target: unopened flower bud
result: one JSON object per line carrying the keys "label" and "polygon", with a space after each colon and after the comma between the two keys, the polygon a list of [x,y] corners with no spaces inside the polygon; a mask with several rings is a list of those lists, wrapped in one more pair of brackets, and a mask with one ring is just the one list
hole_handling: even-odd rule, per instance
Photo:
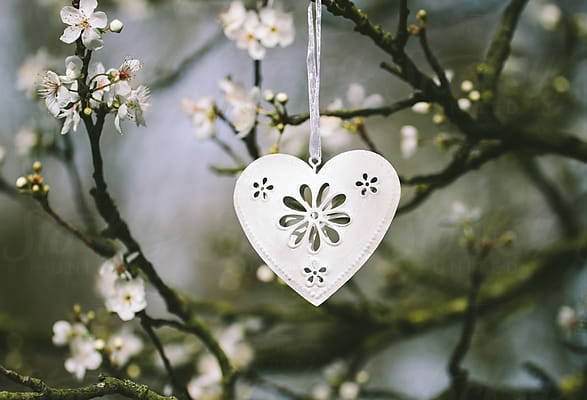
{"label": "unopened flower bud", "polygon": [[280,123],[276,125],[276,128],[281,132],[285,129],[285,125],[282,123]]}
{"label": "unopened flower bud", "polygon": [[32,186],[32,191],[35,192],[39,192],[40,188],[38,184],[37,186],[36,184]]}
{"label": "unopened flower bud", "polygon": [[89,322],[90,321],[91,321],[95,319],[95,315],[96,316],[94,311],[89,311],[86,316]]}
{"label": "unopened flower bud", "polygon": [[43,187],[43,191],[44,193],[48,193],[50,190],[50,186],[48,185],[44,185]]}
{"label": "unopened flower bud", "polygon": [[86,107],[83,112],[84,112],[84,114],[88,116],[92,114],[92,109],[90,107]]}
{"label": "unopened flower bud", "polygon": [[99,351],[103,350],[105,346],[105,343],[103,339],[97,339],[94,343],[94,348]]}
{"label": "unopened flower bud", "polygon": [[118,19],[115,19],[111,21],[109,25],[110,30],[115,33],[120,33],[122,30],[124,26],[123,22]]}
{"label": "unopened flower bud", "polygon": [[469,93],[469,99],[473,101],[477,101],[480,100],[481,96],[480,92],[476,90],[474,90]]}
{"label": "unopened flower bud", "polygon": [[283,104],[287,103],[289,99],[288,100],[288,95],[285,93],[281,92],[276,95],[276,99],[279,103]]}
{"label": "unopened flower bud", "polygon": [[473,83],[469,80],[464,80],[461,84],[461,90],[464,92],[470,92],[474,87]]}
{"label": "unopened flower bud", "polygon": [[21,176],[16,180],[16,184],[17,188],[21,189],[25,187],[27,184],[27,180],[26,178]]}
{"label": "unopened flower bud", "polygon": [[275,98],[275,95],[273,91],[269,90],[265,90],[263,94],[265,101],[269,102],[273,102]]}
{"label": "unopened flower bud", "polygon": [[74,304],[73,309],[73,310],[75,314],[79,314],[81,311],[81,306],[78,304]]}
{"label": "unopened flower bud", "polygon": [[41,162],[37,161],[36,160],[33,164],[33,170],[38,173],[39,172],[41,171],[42,167],[42,166]]}
{"label": "unopened flower bud", "polygon": [[422,9],[418,11],[417,16],[416,16],[419,23],[423,26],[425,26],[427,18],[427,12],[424,10]]}

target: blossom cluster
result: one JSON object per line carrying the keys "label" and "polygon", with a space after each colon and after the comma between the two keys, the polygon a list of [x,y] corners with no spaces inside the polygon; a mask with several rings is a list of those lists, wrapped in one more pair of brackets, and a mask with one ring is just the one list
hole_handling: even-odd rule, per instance
{"label": "blossom cluster", "polygon": [[322,376],[320,382],[313,386],[311,397],[314,400],[331,400],[335,399],[352,400],[359,398],[362,386],[366,384],[370,378],[369,373],[364,370],[360,370],[353,376],[349,372],[349,368],[348,364],[341,360],[337,360],[325,367],[322,372]]}
{"label": "blossom cluster", "polygon": [[[133,78],[143,65],[138,59],[126,58],[119,68],[106,69],[102,63],[88,64],[75,54],[65,59],[65,73],[61,75],[52,70],[44,71],[38,93],[43,100],[49,112],[54,118],[65,119],[60,133],[64,134],[72,130],[76,131],[82,117],[82,113],[89,117],[95,109],[115,115],[115,127],[122,134],[121,120],[133,120],[138,125],[146,125],[143,113],[150,107],[150,89],[143,85],[134,85]],[[123,25],[119,20],[113,20],[107,28],[107,17],[104,12],[96,11],[97,0],[80,0],[79,8],[68,6],[61,8],[61,20],[67,25],[60,39],[66,43],[73,43],[79,39],[85,48],[93,51],[101,49],[104,44],[102,36],[106,31],[121,32]],[[41,52],[34,58],[26,61],[27,68],[22,67],[19,73],[19,87],[27,91],[32,81],[31,72],[48,61],[45,53]]]}
{"label": "blossom cluster", "polygon": [[[226,95],[226,102],[231,108],[230,115],[234,129],[237,133],[238,137],[242,138],[248,135],[256,123],[259,101],[259,89],[255,87],[248,91],[243,85],[228,78],[220,80],[219,85],[221,89]],[[194,100],[187,98],[182,99],[182,108],[186,114],[190,117],[194,130],[195,137],[200,141],[208,139],[216,135],[217,131],[216,118],[221,115],[213,99],[207,96]]]}
{"label": "blossom cluster", "polygon": [[286,13],[268,6],[256,11],[246,9],[242,1],[233,1],[225,13],[220,14],[220,19],[226,36],[230,39],[236,41],[237,47],[244,50],[248,50],[250,57],[256,60],[263,59],[266,53],[266,48],[273,48],[277,46],[286,47],[293,43],[295,36],[295,29],[293,17],[292,13]]}
{"label": "blossom cluster", "polygon": [[97,370],[102,364],[104,359],[107,359],[112,367],[118,368],[128,364],[131,359],[141,353],[144,347],[142,339],[131,331],[127,326],[109,335],[107,340],[96,337],[92,331],[93,324],[96,317],[94,312],[82,313],[80,307],[75,305],[73,321],[59,320],[53,324],[53,334],[52,341],[57,346],[68,346],[70,354],[64,365],[66,370],[75,376],[78,380],[82,380],[88,370]]}
{"label": "blossom cluster", "polygon": [[128,321],[134,318],[135,314],[145,309],[147,305],[144,280],[139,276],[133,277],[128,270],[126,263],[121,253],[104,262],[100,269],[97,284],[97,288],[99,292],[104,298],[106,307],[109,311],[117,313],[121,320]]}

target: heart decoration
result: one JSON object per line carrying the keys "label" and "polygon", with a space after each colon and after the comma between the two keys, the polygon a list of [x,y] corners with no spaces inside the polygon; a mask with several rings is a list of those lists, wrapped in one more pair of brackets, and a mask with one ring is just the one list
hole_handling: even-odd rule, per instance
{"label": "heart decoration", "polygon": [[255,160],[243,171],[236,184],[234,195],[234,204],[237,216],[250,243],[267,265],[285,282],[307,301],[316,306],[320,305],[348,281],[361,267],[373,253],[383,238],[396,212],[400,199],[401,187],[396,171],[386,159],[375,153],[362,150],[356,150],[340,154],[331,159],[317,172],[308,164],[298,158],[283,154],[268,155]]}

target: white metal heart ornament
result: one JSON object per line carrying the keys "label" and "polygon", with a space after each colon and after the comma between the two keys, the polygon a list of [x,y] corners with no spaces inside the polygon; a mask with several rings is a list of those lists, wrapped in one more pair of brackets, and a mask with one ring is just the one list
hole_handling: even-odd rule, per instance
{"label": "white metal heart ornament", "polygon": [[234,204],[237,216],[249,241],[267,265],[284,281],[306,300],[316,306],[320,305],[348,281],[361,267],[373,253],[383,238],[390,225],[399,204],[401,188],[397,173],[386,159],[375,153],[362,150],[356,150],[340,154],[331,159],[317,172],[310,165],[298,158],[283,154],[268,155],[255,160],[243,171],[236,184],[234,195]]}

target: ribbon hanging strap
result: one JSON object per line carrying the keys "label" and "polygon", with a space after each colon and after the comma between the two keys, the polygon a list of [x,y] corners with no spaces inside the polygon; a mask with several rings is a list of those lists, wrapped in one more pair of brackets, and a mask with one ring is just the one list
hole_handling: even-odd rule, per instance
{"label": "ribbon hanging strap", "polygon": [[[322,7],[321,0],[309,0],[308,11],[308,17],[309,35],[307,59],[308,82],[310,121],[310,129],[311,131],[309,145],[309,151],[310,157],[309,162],[315,169],[321,162],[320,114],[319,96],[320,86],[320,66],[321,44],[321,21]],[[315,5],[316,20],[314,24],[314,17],[313,2]]]}

